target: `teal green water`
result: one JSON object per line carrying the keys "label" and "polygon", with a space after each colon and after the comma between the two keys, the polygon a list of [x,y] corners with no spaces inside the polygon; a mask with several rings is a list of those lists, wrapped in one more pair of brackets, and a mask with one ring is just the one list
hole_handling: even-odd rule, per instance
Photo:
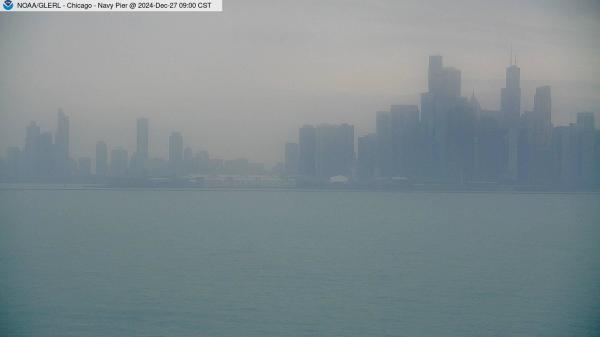
{"label": "teal green water", "polygon": [[564,194],[331,192],[273,191],[196,191],[98,190],[10,191],[0,191],[0,336],[205,336],[209,337],[342,336],[596,336],[600,334],[600,195]]}

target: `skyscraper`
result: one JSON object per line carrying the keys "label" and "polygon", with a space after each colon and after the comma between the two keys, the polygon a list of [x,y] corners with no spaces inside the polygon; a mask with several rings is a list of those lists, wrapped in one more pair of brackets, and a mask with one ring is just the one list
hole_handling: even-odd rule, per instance
{"label": "skyscraper", "polygon": [[[519,133],[518,138],[518,179],[523,183],[535,185],[551,184],[553,177],[552,170],[548,169],[553,166],[553,150],[559,146],[553,146],[552,136],[551,109],[551,91],[549,86],[537,87],[534,99],[534,107],[533,111],[525,111],[521,117],[521,123],[522,129]],[[575,131],[575,127],[556,131],[561,134],[562,152],[571,155],[571,148],[573,144],[571,137]],[[571,181],[571,170],[563,170],[563,183],[567,180]]]}
{"label": "skyscraper", "polygon": [[503,115],[503,124],[505,128],[510,129],[518,127],[521,109],[521,99],[520,76],[520,69],[516,64],[512,64],[506,68],[506,87],[501,89],[501,111]]}
{"label": "skyscraper", "polygon": [[518,132],[521,116],[521,99],[520,76],[520,68],[515,64],[511,64],[506,70],[506,87],[501,89],[501,100],[502,126],[505,131],[504,144],[502,153],[501,170],[505,172],[511,180],[516,180],[518,173],[518,138],[519,130]]}
{"label": "skyscraper", "polygon": [[449,175],[449,167],[453,160],[451,151],[456,149],[453,138],[458,135],[456,117],[465,115],[465,108],[469,107],[461,96],[461,71],[451,67],[443,67],[442,57],[438,55],[430,56],[428,78],[430,91],[421,95],[421,120],[426,141],[424,145],[425,157],[423,166],[429,176],[438,179],[447,179]]}
{"label": "skyscraper", "polygon": [[102,178],[108,176],[108,149],[106,143],[102,141],[98,141],[96,145],[96,151],[95,172],[97,177]]}
{"label": "skyscraper", "polygon": [[142,177],[147,176],[148,172],[147,166],[149,159],[149,124],[148,119],[144,118],[138,118],[137,121],[137,135],[136,150],[131,157],[129,168],[129,174],[133,176]]}
{"label": "skyscraper", "polygon": [[368,134],[358,138],[357,169],[357,173],[359,181],[368,181],[376,177],[377,155],[377,134]]}
{"label": "skyscraper", "polygon": [[597,150],[596,147],[595,134],[596,134],[594,112],[581,112],[577,114],[577,121],[576,125],[577,131],[577,159],[578,163],[577,168],[578,177],[577,181],[580,186],[587,187],[591,187],[595,182],[595,178],[596,172],[600,169],[597,165],[595,155]]}
{"label": "skyscraper", "polygon": [[428,88],[429,92],[434,93],[439,92],[441,85],[441,81],[443,69],[443,60],[441,55],[429,55],[428,79]]}
{"label": "skyscraper", "polygon": [[415,175],[417,167],[417,156],[419,116],[419,110],[417,105],[392,105],[390,109],[390,120],[392,149],[393,165],[393,170],[394,176],[401,176],[406,177]]}
{"label": "skyscraper", "polygon": [[25,179],[29,180],[38,176],[39,169],[38,165],[40,154],[39,144],[40,140],[40,127],[36,123],[32,121],[26,129],[25,146],[24,145],[23,158],[24,173],[23,175]]}
{"label": "skyscraper", "polygon": [[394,158],[392,142],[391,119],[389,111],[378,111],[376,114],[376,143],[377,150],[376,159],[377,163],[376,168],[376,175],[382,177],[392,177],[394,173]]}
{"label": "skyscraper", "polygon": [[579,112],[576,116],[576,123],[577,127],[583,131],[594,131],[595,129],[595,117],[593,112]]}
{"label": "skyscraper", "polygon": [[183,167],[184,169],[183,160],[183,148],[184,150],[183,141],[183,135],[179,132],[172,132],[169,138],[169,163],[172,174],[176,176],[183,174]]}
{"label": "skyscraper", "polygon": [[177,163],[183,161],[183,135],[179,132],[172,132],[169,138],[169,161],[173,163]]}
{"label": "skyscraper", "polygon": [[62,109],[59,109],[57,116],[57,129],[55,137],[55,144],[54,149],[55,155],[54,166],[56,173],[58,179],[62,180],[67,179],[70,174],[69,153],[69,118],[64,113]]}
{"label": "skyscraper", "polygon": [[314,127],[310,125],[303,125],[299,130],[299,175],[307,177],[314,177],[316,173],[316,168],[315,164],[316,158],[316,131]]}
{"label": "skyscraper", "polygon": [[[56,178],[63,182],[66,178],[65,174],[69,168],[69,158],[61,162],[57,162],[53,156],[55,148],[53,142],[53,138],[51,132],[42,132],[39,137],[39,155],[37,164],[38,170],[38,178],[43,181],[47,182]],[[56,169],[58,174],[63,174],[58,176],[52,177],[53,169]]]}
{"label": "skyscraper", "polygon": [[536,128],[539,128],[543,133],[546,138],[546,142],[548,140],[552,125],[551,118],[551,86],[543,86],[541,87],[537,87],[534,98],[534,110],[536,121]]}
{"label": "skyscraper", "polygon": [[127,175],[128,159],[128,154],[126,150],[120,147],[111,150],[110,165],[110,173],[112,177],[121,178]]}
{"label": "skyscraper", "polygon": [[317,177],[324,179],[328,179],[334,176],[340,175],[350,177],[354,159],[354,126],[347,124],[334,125],[326,124],[321,124],[316,129],[316,160],[315,164]]}
{"label": "skyscraper", "polygon": [[553,138],[555,157],[554,161],[556,166],[554,176],[558,178],[558,182],[564,187],[573,187],[577,181],[577,134],[575,125],[572,124],[568,126],[561,126],[554,129]]}

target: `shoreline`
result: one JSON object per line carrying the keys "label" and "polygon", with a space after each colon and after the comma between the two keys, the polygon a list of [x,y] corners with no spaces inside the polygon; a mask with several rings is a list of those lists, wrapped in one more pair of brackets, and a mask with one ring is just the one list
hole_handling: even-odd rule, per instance
{"label": "shoreline", "polygon": [[119,186],[85,185],[41,184],[11,184],[11,186],[3,186],[0,183],[0,191],[102,191],[203,191],[208,192],[215,191],[250,192],[254,191],[257,192],[373,192],[396,193],[467,193],[496,194],[500,193],[505,194],[592,194],[590,195],[600,194],[600,189],[594,189],[582,190],[574,189],[570,190],[562,189],[537,189],[515,188],[457,188],[453,187],[443,188],[423,187],[401,188],[370,188],[348,187],[254,187],[229,187],[223,186],[217,187],[213,186],[211,187],[189,186],[185,187],[177,186]]}

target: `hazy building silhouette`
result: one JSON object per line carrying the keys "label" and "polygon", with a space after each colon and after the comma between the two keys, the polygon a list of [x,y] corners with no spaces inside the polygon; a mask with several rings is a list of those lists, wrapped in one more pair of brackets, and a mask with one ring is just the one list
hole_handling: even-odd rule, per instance
{"label": "hazy building silhouette", "polygon": [[183,153],[183,173],[186,174],[193,173],[195,172],[194,167],[193,150],[189,147],[185,147]]}
{"label": "hazy building silhouette", "polygon": [[184,147],[183,142],[183,135],[179,132],[172,132],[169,138],[169,161],[171,170],[171,174],[176,175],[181,175],[183,172],[183,151]]}
{"label": "hazy building silhouette", "polygon": [[516,64],[512,64],[512,55],[511,57],[511,65],[506,68],[506,81],[505,88],[501,88],[501,106],[500,110],[502,114],[502,126],[504,133],[504,141],[505,145],[500,149],[503,157],[499,169],[502,172],[506,172],[507,176],[512,180],[517,179],[518,165],[518,140],[521,112],[520,68]]}
{"label": "hazy building silhouette", "polygon": [[57,116],[57,128],[55,138],[54,154],[55,154],[54,166],[58,180],[67,180],[70,175],[69,150],[69,118],[64,113],[62,109],[59,109]]}
{"label": "hazy building silhouette", "polygon": [[376,114],[376,119],[377,157],[376,175],[382,177],[392,177],[394,174],[394,159],[392,135],[391,118],[389,111],[378,111]]}
{"label": "hazy building silhouette", "polygon": [[555,170],[553,173],[559,184],[564,187],[572,187],[577,183],[577,159],[578,149],[577,128],[573,123],[568,126],[561,126],[554,129],[553,136],[553,141]]}
{"label": "hazy building silhouette", "polygon": [[500,110],[503,116],[503,128],[510,129],[516,128],[519,126],[521,110],[521,99],[520,76],[520,69],[516,64],[512,64],[506,68],[506,83],[505,87],[501,89],[501,106]]}
{"label": "hazy building silhouette", "polygon": [[[523,114],[522,119],[522,126],[524,129],[521,133],[519,142],[521,146],[518,150],[524,152],[518,156],[520,161],[519,166],[521,169],[519,179],[521,183],[533,185],[546,185],[551,184],[553,179],[552,170],[547,169],[552,167],[553,157],[555,157],[552,152],[555,148],[551,144],[552,125],[551,120],[551,90],[549,86],[537,87],[534,98],[534,109]],[[561,147],[564,153],[563,158],[569,158],[571,152],[566,150],[572,146],[569,134],[575,131],[569,128],[568,131],[561,130]],[[570,179],[570,171],[566,172],[566,168],[562,171],[563,183]]]}
{"label": "hazy building silhouette", "polygon": [[[478,181],[494,182],[500,179],[506,158],[506,151],[505,132],[502,127],[503,115],[501,111],[485,110],[479,110],[478,116],[476,120],[474,147],[474,178]],[[473,105],[474,95],[470,103],[476,113],[478,107]]]}
{"label": "hazy building silhouette", "polygon": [[596,178],[596,173],[600,168],[597,164],[596,159],[596,142],[595,117],[592,112],[581,112],[577,114],[577,121],[576,125],[577,133],[577,157],[576,159],[578,163],[577,170],[578,181],[577,182],[579,186],[586,187],[592,186],[595,182]]}
{"label": "hazy building silhouette", "polygon": [[393,164],[393,175],[401,177],[414,177],[417,172],[418,149],[419,113],[418,105],[392,105],[390,109],[390,123],[391,141]]}
{"label": "hazy building silhouette", "polygon": [[39,147],[40,137],[40,127],[34,122],[32,122],[27,126],[26,131],[25,144],[23,154],[23,173],[24,179],[29,180],[37,178],[39,170],[38,163],[40,159],[40,151]]}
{"label": "hazy building silhouette", "polygon": [[111,151],[110,162],[110,176],[120,178],[127,176],[128,160],[128,154],[126,150],[121,147],[117,147]]}
{"label": "hazy building silhouette", "polygon": [[169,161],[174,163],[179,162],[183,160],[183,135],[179,132],[172,132],[169,138]]}
{"label": "hazy building silhouette", "polygon": [[303,125],[299,130],[299,175],[307,177],[314,177],[316,174],[316,130],[313,126],[309,125]]}
{"label": "hazy building silhouette", "polygon": [[421,95],[421,122],[423,126],[425,159],[422,168],[429,177],[437,180],[462,179],[464,165],[460,162],[464,156],[459,143],[463,143],[465,137],[471,137],[472,133],[466,136],[460,134],[462,127],[459,121],[466,120],[471,110],[467,100],[461,97],[461,73],[458,69],[450,67],[443,67],[441,55],[430,56],[428,73],[429,91]]}
{"label": "hazy building silhouette", "polygon": [[550,86],[543,86],[536,88],[534,99],[534,111],[536,115],[536,122],[539,123],[539,127],[547,134],[551,128],[551,88]]}
{"label": "hazy building silhouette", "polygon": [[377,134],[368,134],[358,138],[357,173],[359,181],[370,181],[376,177],[377,170],[377,149],[378,151],[377,142],[378,139]]}
{"label": "hazy building silhouette", "polygon": [[[65,176],[70,164],[68,158],[63,162],[57,162],[61,156],[54,156],[55,147],[53,143],[52,132],[42,132],[39,137],[39,154],[37,164],[37,178],[41,181],[48,182],[57,178],[63,183],[67,177]],[[59,175],[58,177],[52,176],[56,169]]]}
{"label": "hazy building silhouette", "polygon": [[352,173],[352,168],[354,161],[354,127],[347,124],[334,125],[326,124],[322,124],[316,127],[316,160],[315,164],[317,177],[324,179],[328,179],[332,177],[340,175],[350,177]]}
{"label": "hazy building silhouette", "polygon": [[136,150],[133,154],[129,166],[129,172],[132,176],[143,177],[147,176],[148,172],[147,167],[147,163],[149,159],[149,124],[148,119],[144,118],[139,118],[136,122]]}
{"label": "hazy building silhouette", "polygon": [[96,143],[95,156],[95,173],[97,177],[102,178],[108,176],[108,148],[105,142],[101,141]]}

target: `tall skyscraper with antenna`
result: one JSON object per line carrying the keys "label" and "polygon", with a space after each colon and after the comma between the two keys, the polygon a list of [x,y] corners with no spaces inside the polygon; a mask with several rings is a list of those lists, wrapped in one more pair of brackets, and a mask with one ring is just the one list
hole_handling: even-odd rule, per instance
{"label": "tall skyscraper with antenna", "polygon": [[520,68],[516,65],[516,56],[513,63],[512,51],[511,54],[510,66],[506,68],[506,81],[505,88],[501,88],[501,110],[503,117],[504,126],[508,129],[514,128],[518,126],[521,112],[521,99],[520,76]]}
{"label": "tall skyscraper with antenna", "polygon": [[519,127],[521,115],[521,99],[520,76],[520,69],[517,65],[516,60],[516,55],[513,60],[512,47],[509,63],[510,64],[506,69],[506,81],[505,88],[501,89],[501,109],[503,127],[506,131],[506,142],[504,158],[504,166],[503,171],[507,171],[508,175],[513,179],[517,179],[518,163],[518,141]]}

